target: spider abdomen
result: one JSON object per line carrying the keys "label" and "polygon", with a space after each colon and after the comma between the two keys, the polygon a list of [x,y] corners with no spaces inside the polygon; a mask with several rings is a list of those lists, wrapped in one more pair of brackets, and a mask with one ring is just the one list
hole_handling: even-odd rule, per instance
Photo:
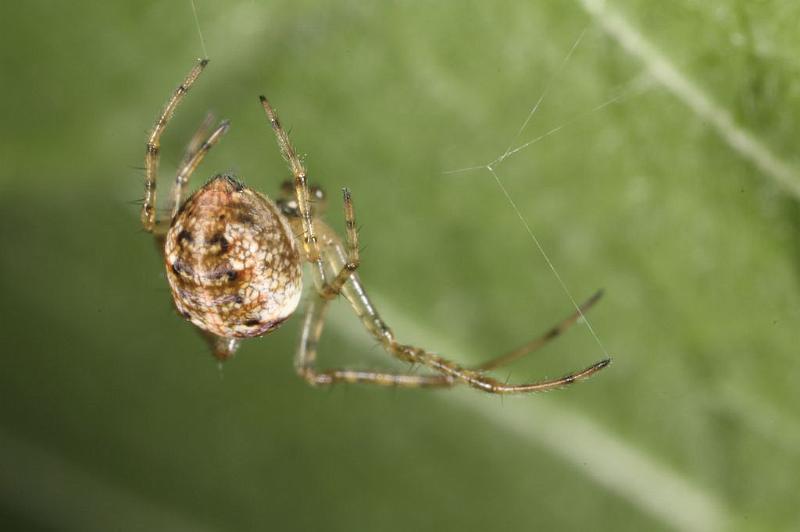
{"label": "spider abdomen", "polygon": [[217,176],[186,200],[172,222],[165,241],[165,259],[168,278],[176,306],[179,312],[197,326],[218,336],[243,338],[262,335],[274,329],[289,317],[298,305],[302,288],[300,256],[288,222],[269,199],[247,188],[230,176]]}

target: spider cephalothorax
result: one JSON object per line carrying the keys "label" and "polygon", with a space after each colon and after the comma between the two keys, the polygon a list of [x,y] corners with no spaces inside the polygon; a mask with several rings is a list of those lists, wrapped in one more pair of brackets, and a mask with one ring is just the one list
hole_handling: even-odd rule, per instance
{"label": "spider cephalothorax", "polygon": [[293,313],[299,302],[302,284],[299,252],[288,222],[271,200],[245,187],[232,177],[220,175],[215,177],[185,201],[172,222],[166,237],[164,253],[168,278],[178,312],[200,328],[219,336],[240,338],[258,336],[275,329]]}
{"label": "spider cephalothorax", "polygon": [[[295,365],[298,374],[313,386],[340,382],[412,387],[450,387],[460,382],[490,393],[523,393],[547,390],[571,384],[604,369],[611,360],[601,360],[581,370],[559,378],[524,384],[506,384],[486,375],[487,371],[509,363],[547,343],[577,321],[600,297],[600,292],[589,298],[576,312],[538,338],[471,370],[419,347],[401,344],[379,315],[356,273],[360,263],[358,239],[350,190],[343,189],[346,237],[344,242],[321,218],[325,198],[320,188],[308,185],[306,171],[270,103],[262,95],[261,102],[293,177],[291,182],[284,183],[278,204],[229,176],[218,175],[185,200],[183,188],[210,148],[216,144],[229,127],[225,120],[209,133],[210,125],[208,118],[190,142],[173,186],[169,222],[159,219],[155,206],[160,138],[176,107],[209,61],[201,59],[168,101],[148,138],[145,160],[145,193],[141,217],[145,230],[155,234],[162,250],[175,306],[180,314],[197,326],[210,342],[215,356],[222,361],[232,357],[242,338],[263,335],[275,329],[295,311],[301,295],[301,261],[309,262],[314,286],[309,298]],[[434,373],[426,375],[341,369],[319,370],[316,363],[317,347],[329,302],[337,296],[345,297],[369,334],[390,354],[400,360],[431,369]]]}

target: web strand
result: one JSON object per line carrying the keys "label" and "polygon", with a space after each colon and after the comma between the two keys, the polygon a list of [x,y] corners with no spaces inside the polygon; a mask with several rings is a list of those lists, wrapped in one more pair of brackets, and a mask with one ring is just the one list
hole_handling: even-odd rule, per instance
{"label": "web strand", "polygon": [[501,161],[507,157],[513,146],[517,141],[527,127],[536,112],[539,108],[550,89],[554,80],[555,80],[567,64],[573,53],[577,48],[585,35],[587,28],[584,28],[579,35],[553,75],[547,83],[540,96],[530,111],[517,132],[515,136],[509,144],[502,156],[497,159]]}
{"label": "web strand", "polygon": [[208,54],[205,42],[200,26],[199,19],[196,7],[194,0],[190,0],[192,10],[196,27],[199,37],[201,45],[203,52],[203,58],[207,59],[209,57]]}
{"label": "web strand", "polygon": [[610,358],[609,354],[591,324],[587,317],[586,317],[551,260],[538,239],[535,235],[530,225],[524,216],[500,179],[493,166],[487,164],[486,168],[492,175],[495,181],[522,224],[528,234],[545,260],[545,261],[580,317],[586,324],[588,329],[606,358]]}
{"label": "web strand", "polygon": [[619,101],[631,95],[632,93],[640,91],[642,87],[649,85],[649,82],[643,82],[641,78],[637,78],[628,86],[614,96],[590,109],[590,110],[580,114],[541,135],[530,140],[514,148],[507,149],[505,153],[490,164],[498,164],[502,162],[507,158],[540,141],[558,132],[564,128],[577,122],[591,114]]}
{"label": "web strand", "polygon": [[622,85],[615,95],[585,112],[581,112],[570,119],[531,139],[515,147],[510,147],[500,156],[487,163],[443,171],[443,175],[450,175],[469,172],[477,170],[485,170],[489,166],[497,167],[511,156],[559,132],[569,126],[579,122],[595,112],[640,93],[652,86],[653,80],[649,75],[643,74]]}
{"label": "web strand", "polygon": [[529,237],[544,259],[547,265],[571,303],[579,317],[586,325],[591,335],[606,359],[610,359],[610,355],[594,329],[590,321],[585,315],[528,222],[497,173],[497,166],[503,163],[507,158],[560,131],[566,127],[589,115],[623,99],[632,93],[647,87],[649,83],[649,79],[643,76],[639,76],[631,82],[627,83],[612,97],[589,110],[584,112],[536,137],[514,147],[542,104],[554,81],[565,67],[582,40],[586,32],[586,27],[581,32],[564,58],[539,97],[531,108],[511,142],[501,155],[488,163],[444,172],[446,174],[454,174],[484,169],[491,173],[492,177],[523,226]]}

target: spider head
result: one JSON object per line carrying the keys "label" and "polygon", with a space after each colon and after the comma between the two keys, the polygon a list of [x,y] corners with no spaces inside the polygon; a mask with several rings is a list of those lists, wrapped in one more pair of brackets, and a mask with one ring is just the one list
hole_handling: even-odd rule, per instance
{"label": "spider head", "polygon": [[302,284],[299,252],[287,220],[267,197],[252,190],[231,175],[217,175],[187,199],[173,220],[166,236],[164,253],[168,279],[177,309],[187,319],[200,328],[221,337],[236,338],[259,336],[274,330],[289,317],[298,305]]}

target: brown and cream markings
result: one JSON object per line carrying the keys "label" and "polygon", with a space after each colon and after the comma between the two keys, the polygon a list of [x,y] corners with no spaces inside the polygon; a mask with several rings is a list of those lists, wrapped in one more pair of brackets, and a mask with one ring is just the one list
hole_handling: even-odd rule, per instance
{"label": "brown and cream markings", "polygon": [[233,177],[219,174],[185,201],[166,235],[165,258],[168,279],[178,311],[197,326],[218,336],[240,338],[258,336],[274,329],[291,315],[299,303],[302,287],[300,255],[288,222],[272,201],[263,195],[245,187]]}

